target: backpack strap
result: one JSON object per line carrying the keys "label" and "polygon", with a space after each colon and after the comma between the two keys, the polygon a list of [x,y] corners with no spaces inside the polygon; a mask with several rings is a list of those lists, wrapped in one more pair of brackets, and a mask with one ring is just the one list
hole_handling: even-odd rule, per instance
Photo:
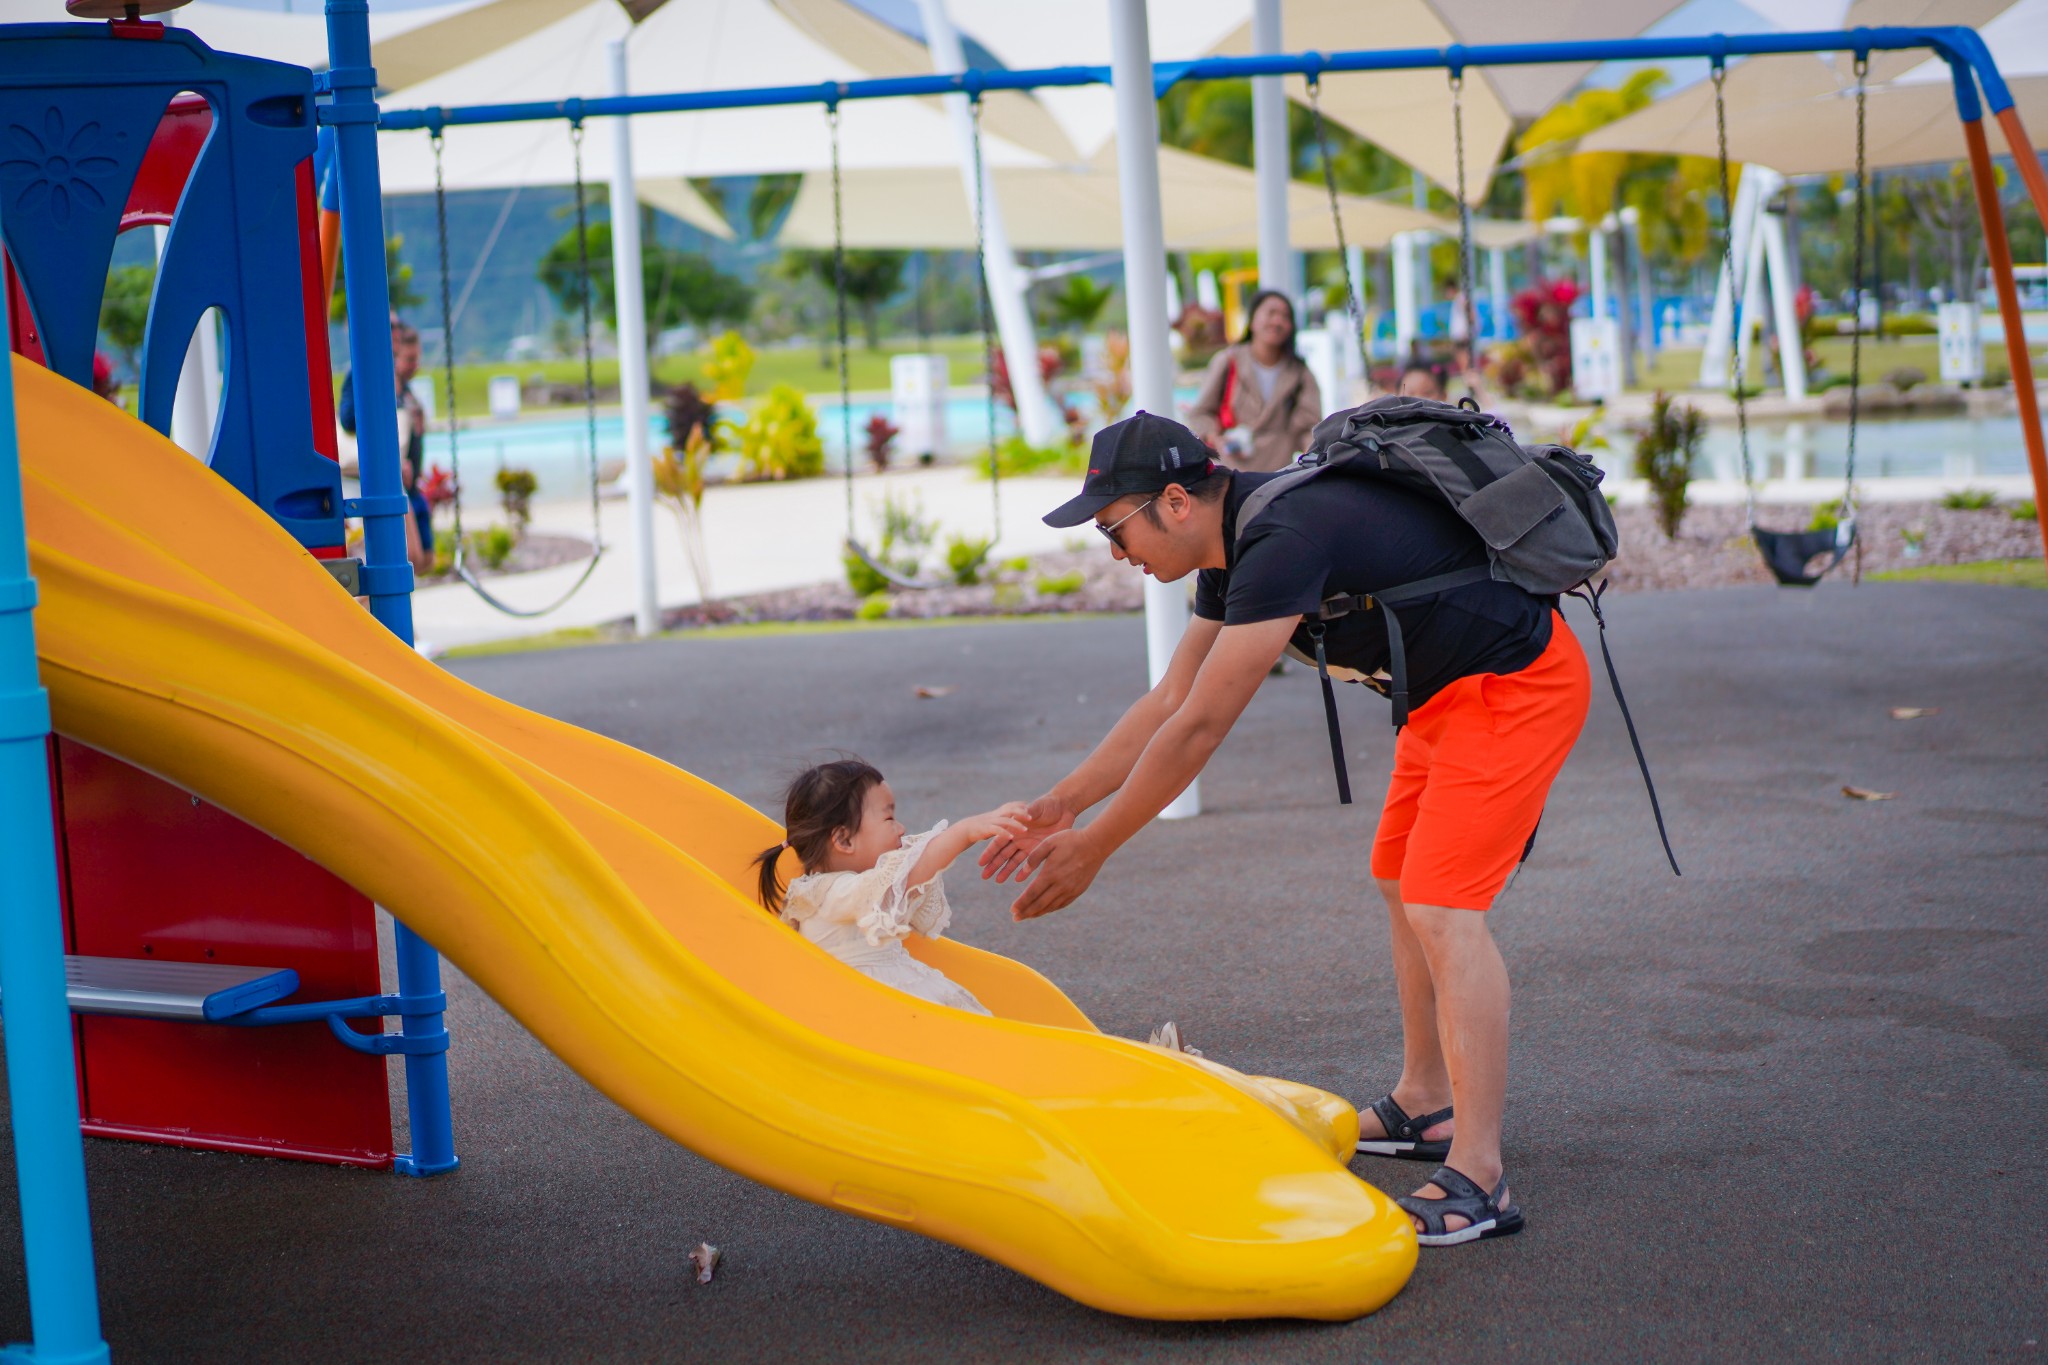
{"label": "backpack strap", "polygon": [[1408,704],[1405,645],[1393,603],[1411,601],[1492,578],[1489,568],[1481,566],[1474,567],[1401,585],[1377,594],[1361,594],[1328,598],[1306,626],[1315,648],[1315,658],[1323,696],[1340,804],[1352,804],[1352,799],[1333,682],[1328,672],[1325,645],[1326,622],[1356,612],[1384,606],[1389,640],[1389,669],[1396,732],[1408,722]]}
{"label": "backpack strap", "polygon": [[1328,672],[1324,640],[1326,627],[1320,620],[1308,625],[1309,634],[1314,644],[1316,664],[1321,685],[1340,803],[1344,805],[1353,804],[1333,683]]}
{"label": "backpack strap", "polygon": [[1317,615],[1318,621],[1326,622],[1357,611],[1370,610],[1377,606],[1385,608],[1389,649],[1390,698],[1393,704],[1393,724],[1397,731],[1407,724],[1409,713],[1405,645],[1395,605],[1412,602],[1457,588],[1492,580],[1489,566],[1473,566],[1468,568],[1400,585],[1375,593],[1333,597],[1324,601]]}
{"label": "backpack strap", "polygon": [[1642,774],[1662,844],[1673,873],[1682,876],[1671,849],[1661,808],[1640,742],[1618,680],[1618,675],[1611,658],[1605,634],[1606,626],[1599,600],[1608,586],[1604,582],[1598,587],[1584,591],[1573,590],[1565,594],[1585,601],[1591,608],[1598,624],[1600,647],[1613,694],[1623,717],[1635,756]]}

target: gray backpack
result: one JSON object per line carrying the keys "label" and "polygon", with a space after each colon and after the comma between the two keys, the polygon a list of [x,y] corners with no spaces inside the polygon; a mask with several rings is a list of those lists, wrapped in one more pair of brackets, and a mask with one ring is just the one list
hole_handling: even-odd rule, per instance
{"label": "gray backpack", "polygon": [[1308,627],[1324,697],[1341,802],[1352,800],[1324,643],[1326,622],[1359,611],[1384,610],[1389,647],[1388,682],[1358,678],[1389,696],[1396,730],[1407,724],[1409,709],[1405,648],[1396,608],[1478,582],[1506,581],[1538,596],[1576,595],[1590,604],[1599,627],[1603,659],[1641,768],[1667,856],[1676,871],[1656,794],[1607,646],[1598,589],[1588,583],[1618,552],[1618,532],[1610,509],[1599,489],[1604,472],[1581,454],[1560,445],[1520,446],[1505,423],[1475,407],[1389,395],[1325,417],[1313,430],[1308,448],[1291,467],[1247,495],[1239,510],[1236,533],[1238,545],[1260,513],[1278,497],[1335,471],[1388,483],[1447,505],[1467,523],[1487,548],[1489,563],[1381,590],[1326,598]]}
{"label": "gray backpack", "polygon": [[1265,506],[1298,485],[1337,469],[1368,476],[1445,503],[1473,528],[1489,549],[1489,568],[1461,581],[1506,580],[1540,596],[1563,594],[1581,586],[1615,556],[1619,540],[1611,512],[1599,489],[1604,473],[1587,458],[1559,444],[1523,449],[1503,422],[1476,409],[1417,398],[1384,397],[1324,418],[1313,430],[1308,449],[1293,466],[1249,495],[1239,512],[1238,537]]}

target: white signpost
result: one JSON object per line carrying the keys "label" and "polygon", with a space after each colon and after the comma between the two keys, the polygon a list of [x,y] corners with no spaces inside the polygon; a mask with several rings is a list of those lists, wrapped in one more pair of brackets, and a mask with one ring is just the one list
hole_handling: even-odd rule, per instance
{"label": "white signpost", "polygon": [[1983,348],[1979,327],[1979,305],[1974,302],[1947,302],[1939,305],[1937,314],[1939,377],[1944,384],[1976,383],[1984,377]]}
{"label": "white signpost", "polygon": [[948,357],[935,354],[907,354],[891,358],[892,420],[899,429],[898,449],[912,459],[944,453],[947,443],[945,415],[949,383]]}
{"label": "white signpost", "polygon": [[1615,318],[1572,318],[1570,331],[1571,339],[1573,392],[1580,401],[1610,400],[1620,395],[1622,386],[1619,358],[1619,329]]}

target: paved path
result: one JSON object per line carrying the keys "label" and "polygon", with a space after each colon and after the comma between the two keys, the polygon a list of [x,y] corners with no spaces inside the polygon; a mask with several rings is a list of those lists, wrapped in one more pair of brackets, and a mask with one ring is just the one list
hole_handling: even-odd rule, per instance
{"label": "paved path", "polygon": [[[670,1145],[596,1095],[463,980],[451,984],[460,1172],[433,1182],[96,1140],[87,1148],[108,1329],[119,1359],[235,1361],[558,1360],[1450,1360],[2033,1359],[2048,1331],[2048,1177],[2039,1150],[2048,1122],[2048,727],[2042,709],[2048,593],[1938,585],[1829,585],[1807,594],[1753,590],[1637,596],[1613,604],[1615,646],[1673,822],[1684,880],[1664,872],[1626,739],[1605,691],[1559,784],[1535,859],[1494,915],[1517,988],[1509,1163],[1531,1221],[1520,1238],[1426,1254],[1413,1282],[1383,1313],[1352,1324],[1152,1324],[1093,1313],[972,1255],[765,1192]],[[955,878],[961,935],[1045,969],[1107,1028],[1130,1035],[1171,1017],[1216,1058],[1370,1097],[1394,1078],[1398,1041],[1383,917],[1363,895],[1364,853],[1391,746],[1380,703],[1355,692],[1344,698],[1361,805],[1336,807],[1315,687],[1301,672],[1266,684],[1205,778],[1208,815],[1144,831],[1081,904],[1043,923],[1011,925],[994,888]],[[655,750],[765,804],[786,767],[826,745],[856,748],[889,771],[914,822],[1034,793],[1072,762],[1142,685],[1140,623],[1120,619],[668,641],[466,661],[458,670],[483,687]],[[0,1238],[0,1331],[19,1339],[25,1319],[17,1242]],[[728,1252],[716,1284],[691,1283],[683,1257],[702,1238]],[[1406,1164],[1360,1159],[1360,1176],[1399,1191],[1422,1173]],[[1843,783],[1897,792],[1888,803],[1846,801]],[[1889,706],[1940,706],[1940,716],[1898,723]],[[958,686],[942,700],[915,700],[916,683]]]}

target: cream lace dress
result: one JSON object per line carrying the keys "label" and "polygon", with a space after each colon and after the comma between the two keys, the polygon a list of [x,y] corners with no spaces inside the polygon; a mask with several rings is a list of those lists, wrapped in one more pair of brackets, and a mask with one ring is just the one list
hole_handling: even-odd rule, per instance
{"label": "cream lace dress", "polygon": [[886,985],[934,1003],[985,1015],[991,1013],[969,991],[909,954],[902,941],[912,930],[931,938],[940,937],[951,920],[941,872],[917,887],[906,883],[926,843],[947,826],[943,820],[931,830],[907,839],[900,847],[883,855],[875,867],[865,872],[825,872],[800,875],[788,887],[781,917],[833,956]]}

